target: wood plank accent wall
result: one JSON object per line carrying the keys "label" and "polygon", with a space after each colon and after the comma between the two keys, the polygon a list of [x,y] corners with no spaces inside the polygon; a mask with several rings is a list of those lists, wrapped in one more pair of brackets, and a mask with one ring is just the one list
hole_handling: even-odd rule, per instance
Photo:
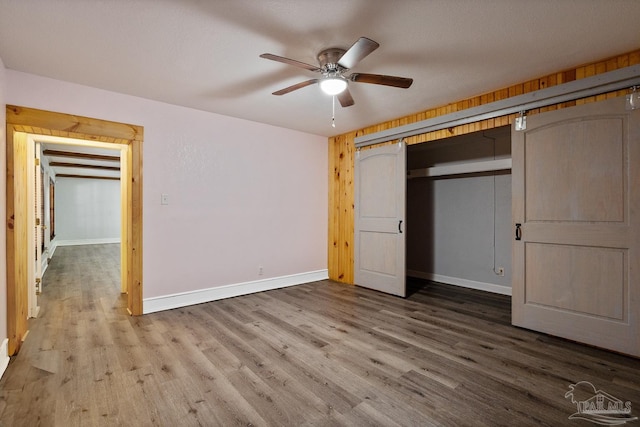
{"label": "wood plank accent wall", "polygon": [[[353,284],[354,256],[353,248],[354,230],[354,173],[355,137],[373,133],[486,104],[526,93],[633,65],[640,64],[640,49],[629,53],[556,73],[488,93],[365,128],[329,138],[329,213],[328,236],[328,266],[330,279],[349,284]],[[514,114],[405,138],[408,145],[422,143],[512,124],[517,114]],[[529,111],[527,115],[548,111],[625,95],[627,91],[623,90],[616,92],[592,97]]]}
{"label": "wood plank accent wall", "polygon": [[121,267],[126,271],[128,295],[128,309],[132,315],[141,315],[143,310],[142,303],[142,157],[143,127],[139,126],[23,107],[6,105],[7,193],[7,242],[7,324],[10,356],[17,352],[27,332],[27,318],[26,257],[32,253],[25,249],[26,240],[25,233],[26,219],[24,213],[26,202],[21,199],[21,192],[15,189],[26,188],[26,184],[17,181],[13,178],[24,174],[21,168],[26,168],[26,161],[20,152],[14,153],[14,135],[29,134],[46,135],[110,143],[129,145],[128,156],[127,194],[129,201],[126,207],[128,226],[127,242],[121,242],[123,249],[126,253]]}

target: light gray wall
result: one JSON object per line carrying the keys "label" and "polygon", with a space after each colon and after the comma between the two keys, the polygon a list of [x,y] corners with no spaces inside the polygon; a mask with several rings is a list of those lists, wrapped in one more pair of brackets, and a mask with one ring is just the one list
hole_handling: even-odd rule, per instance
{"label": "light gray wall", "polygon": [[[492,172],[430,178],[408,179],[407,191],[407,271],[418,272],[423,276],[436,275],[453,279],[451,283],[463,285],[467,282],[500,286],[511,287],[511,175],[507,172]],[[408,170],[414,169],[510,157],[510,134],[508,129],[498,129],[410,147],[408,153]],[[500,277],[493,270],[503,267],[506,275]]]}
{"label": "light gray wall", "polygon": [[92,179],[58,178],[56,182],[55,194],[56,240],[58,245],[68,244],[101,243],[120,241],[120,181],[112,180]]}

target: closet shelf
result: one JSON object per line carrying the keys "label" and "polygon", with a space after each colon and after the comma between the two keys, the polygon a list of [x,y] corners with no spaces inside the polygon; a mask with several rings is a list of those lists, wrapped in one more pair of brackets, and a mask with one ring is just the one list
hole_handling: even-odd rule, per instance
{"label": "closet shelf", "polygon": [[511,170],[512,160],[510,158],[509,158],[495,160],[472,162],[441,166],[437,166],[426,168],[409,170],[407,177],[409,179],[440,176],[465,174],[483,172],[506,170]]}

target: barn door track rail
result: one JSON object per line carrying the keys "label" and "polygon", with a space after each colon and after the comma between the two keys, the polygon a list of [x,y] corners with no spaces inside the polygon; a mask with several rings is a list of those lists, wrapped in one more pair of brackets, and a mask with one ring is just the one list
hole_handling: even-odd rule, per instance
{"label": "barn door track rail", "polygon": [[426,133],[516,113],[523,113],[527,111],[615,91],[640,85],[640,65],[634,65],[617,70],[539,90],[456,112],[394,128],[361,136],[355,138],[355,146],[359,148],[393,140]]}

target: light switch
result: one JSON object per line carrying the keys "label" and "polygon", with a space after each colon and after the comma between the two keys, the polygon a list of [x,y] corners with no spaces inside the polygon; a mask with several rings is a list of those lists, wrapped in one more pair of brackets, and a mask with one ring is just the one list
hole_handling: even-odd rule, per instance
{"label": "light switch", "polygon": [[169,195],[167,194],[161,194],[161,205],[168,205],[169,203]]}

